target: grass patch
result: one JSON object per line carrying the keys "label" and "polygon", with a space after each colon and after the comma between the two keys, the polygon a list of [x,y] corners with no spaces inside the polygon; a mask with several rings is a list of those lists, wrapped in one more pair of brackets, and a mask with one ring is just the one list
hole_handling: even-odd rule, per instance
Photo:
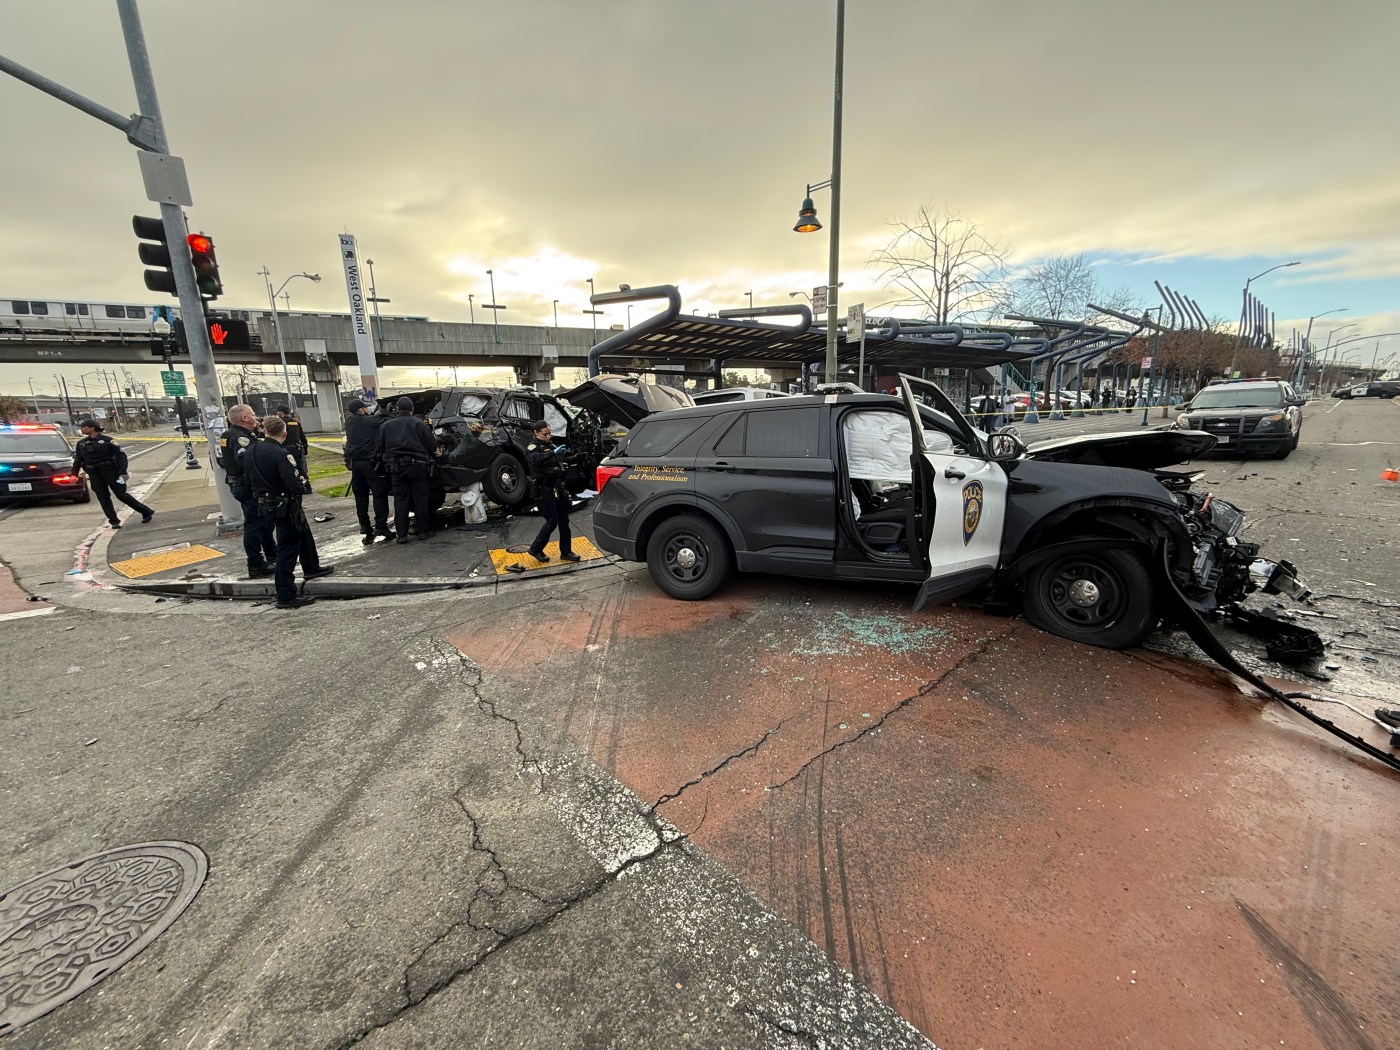
{"label": "grass patch", "polygon": [[345,496],[349,489],[350,472],[346,470],[342,456],[338,453],[325,450],[313,446],[306,454],[308,474],[308,479],[314,491],[324,496],[336,498]]}

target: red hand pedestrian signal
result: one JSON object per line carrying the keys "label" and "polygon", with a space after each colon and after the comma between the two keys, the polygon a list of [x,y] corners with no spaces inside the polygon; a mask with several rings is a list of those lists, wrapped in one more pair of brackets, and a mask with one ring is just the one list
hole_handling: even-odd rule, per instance
{"label": "red hand pedestrian signal", "polygon": [[228,332],[220,323],[213,323],[210,328],[210,336],[215,346],[219,346],[223,345],[228,336]]}

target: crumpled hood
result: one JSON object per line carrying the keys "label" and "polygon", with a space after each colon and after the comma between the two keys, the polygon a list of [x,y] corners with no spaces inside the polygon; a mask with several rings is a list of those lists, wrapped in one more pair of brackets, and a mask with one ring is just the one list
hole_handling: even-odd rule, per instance
{"label": "crumpled hood", "polygon": [[630,377],[615,375],[599,375],[589,379],[577,387],[558,395],[571,404],[624,424],[631,426],[652,413],[694,406],[694,401],[682,390]]}
{"label": "crumpled hood", "polygon": [[1029,457],[1038,461],[1075,463],[1150,470],[1184,462],[1211,450],[1218,442],[1214,436],[1199,431],[1174,429],[1170,430],[1131,431],[1048,440],[1030,446]]}

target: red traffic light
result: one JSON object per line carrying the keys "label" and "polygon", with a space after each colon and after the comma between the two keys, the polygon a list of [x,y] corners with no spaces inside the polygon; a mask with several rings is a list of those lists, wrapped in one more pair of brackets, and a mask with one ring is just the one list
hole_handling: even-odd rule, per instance
{"label": "red traffic light", "polygon": [[190,234],[187,238],[187,243],[192,253],[207,253],[211,251],[213,247],[213,243],[211,239],[201,234]]}

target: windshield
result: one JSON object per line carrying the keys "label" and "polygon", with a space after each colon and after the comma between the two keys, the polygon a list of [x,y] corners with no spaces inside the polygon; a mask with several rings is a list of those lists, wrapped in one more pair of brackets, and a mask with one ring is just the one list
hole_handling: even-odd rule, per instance
{"label": "windshield", "polygon": [[1265,387],[1223,387],[1209,388],[1198,393],[1190,405],[1195,409],[1259,408],[1274,408],[1283,406],[1283,398],[1281,388],[1273,386]]}
{"label": "windshield", "polygon": [[70,452],[69,446],[59,434],[51,433],[9,434],[0,434],[0,454],[23,455],[27,454],[48,453],[66,454]]}

